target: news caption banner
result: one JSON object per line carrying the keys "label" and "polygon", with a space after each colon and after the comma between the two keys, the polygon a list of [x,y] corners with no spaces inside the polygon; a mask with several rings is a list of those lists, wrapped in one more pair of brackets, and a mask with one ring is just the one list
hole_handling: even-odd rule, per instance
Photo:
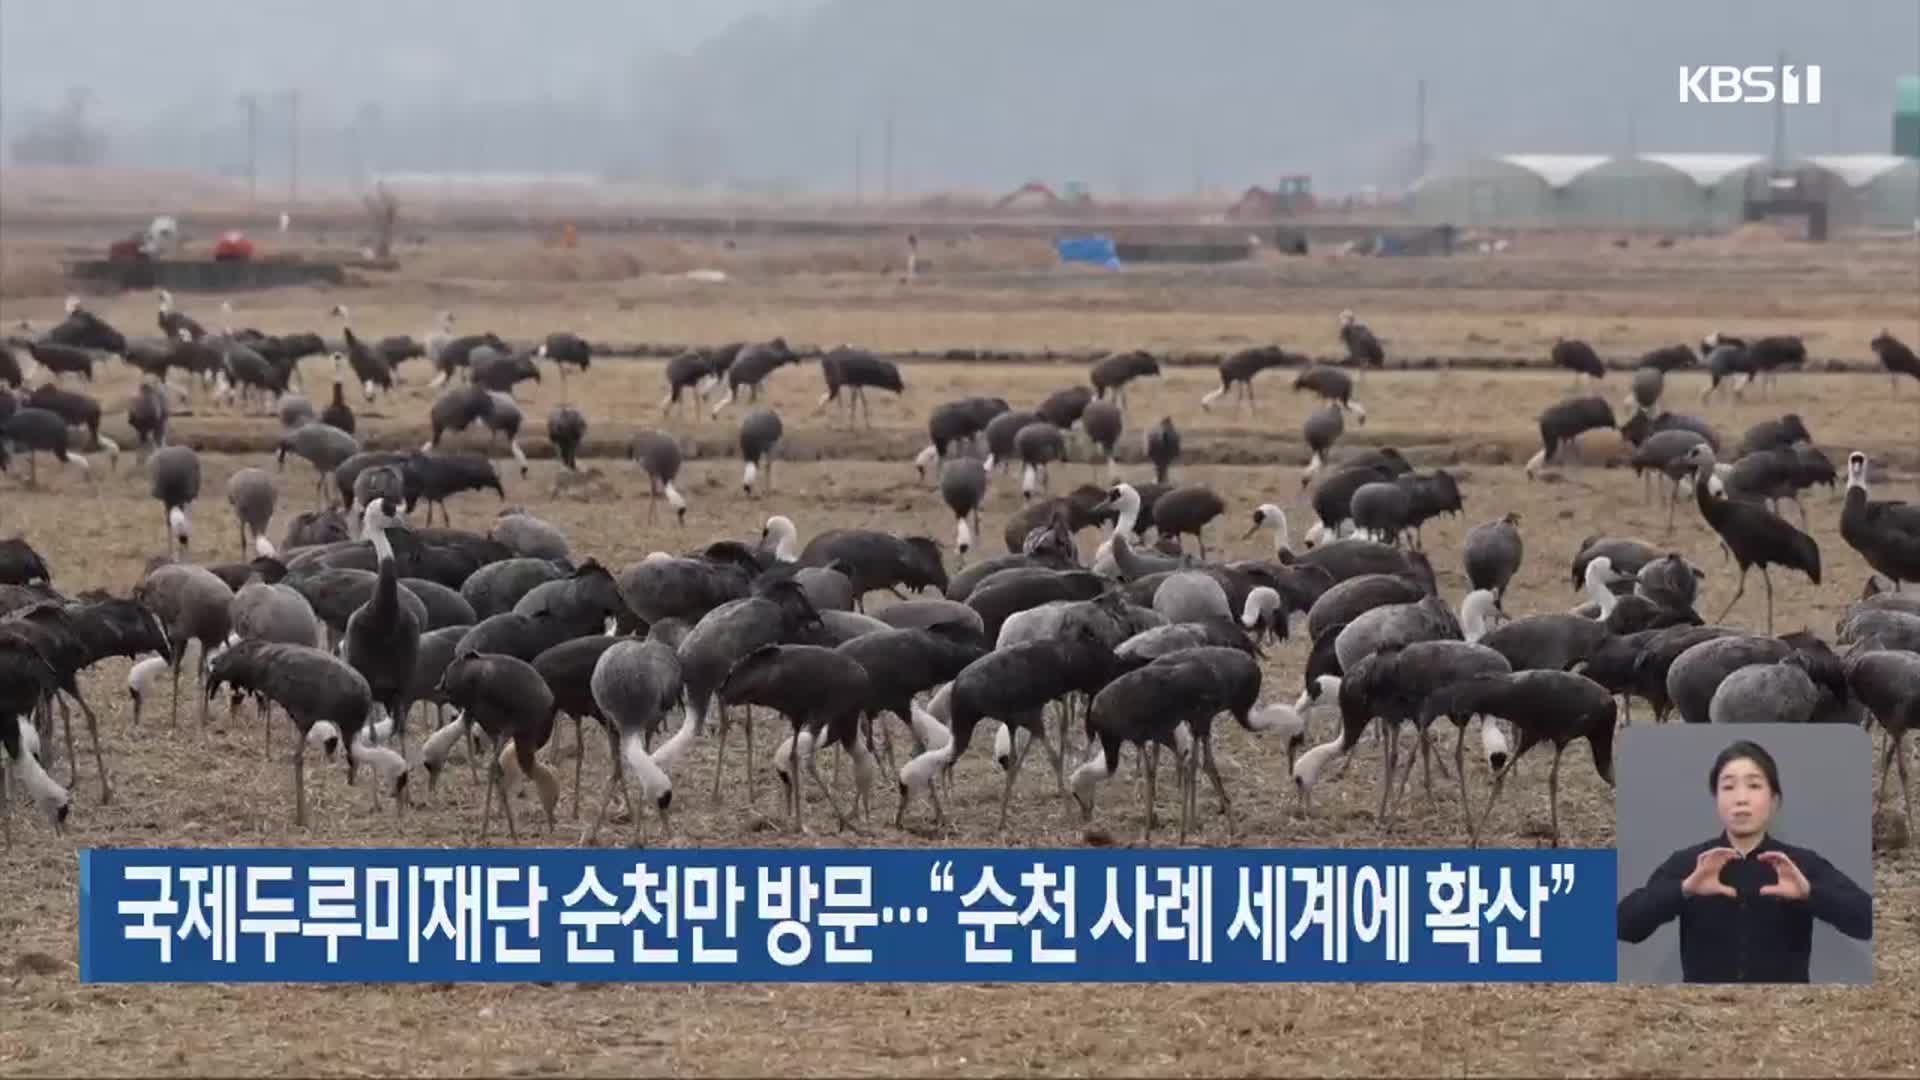
{"label": "news caption banner", "polygon": [[627,849],[168,849],[88,849],[80,852],[80,961],[82,982],[362,982],[463,981],[786,982],[1179,981],[1614,982],[1616,854],[1610,849],[1350,850]]}

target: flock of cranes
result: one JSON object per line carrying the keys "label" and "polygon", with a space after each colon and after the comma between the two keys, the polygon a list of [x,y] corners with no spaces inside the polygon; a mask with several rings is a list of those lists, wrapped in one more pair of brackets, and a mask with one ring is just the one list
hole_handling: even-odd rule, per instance
{"label": "flock of cranes", "polygon": [[[1167,416],[1140,435],[1153,478],[1127,478],[1116,462],[1130,384],[1161,372],[1146,352],[1116,353],[1028,409],[991,396],[934,404],[915,468],[954,517],[953,544],[874,528],[826,527],[809,536],[782,514],[752,535],[650,554],[619,569],[577,551],[563,529],[513,506],[482,532],[432,525],[432,509],[467,490],[507,491],[486,455],[439,452],[442,436],[480,423],[530,476],[513,389],[552,362],[561,376],[590,368],[592,346],[565,331],[519,349],[490,333],[455,335],[450,314],[422,337],[359,338],[341,305],[337,351],[316,334],[204,328],[160,293],[157,339],[131,342],[75,300],[59,325],[0,354],[0,467],[43,453],[86,470],[88,452],[120,453],[99,431],[101,406],[58,380],[89,380],[100,355],[120,356],[144,375],[126,407],[166,540],[130,596],[53,587],[58,564],[18,539],[0,546],[0,769],[58,825],[67,821],[80,770],[70,710],[84,718],[101,803],[114,797],[97,719],[77,676],[109,657],[126,657],[136,727],[167,676],[176,725],[188,653],[203,718],[220,695],[255,703],[269,748],[276,708],[292,721],[295,822],[307,821],[307,752],[344,756],[348,780],[403,813],[459,750],[487,771],[479,828],[485,837],[496,799],[513,835],[512,789],[525,779],[551,824],[566,786],[542,758],[563,718],[573,720],[575,815],[589,719],[606,733],[609,774],[593,835],[623,802],[638,841],[652,816],[668,831],[687,750],[712,734],[716,807],[730,732],[741,730],[753,789],[755,709],[782,717],[786,735],[770,755],[791,828],[802,828],[810,781],[843,827],[867,821],[883,781],[897,791],[896,826],[922,796],[941,825],[953,772],[988,719],[1002,782],[998,824],[1004,833],[1026,753],[1044,748],[1060,798],[1088,825],[1128,746],[1138,749],[1150,840],[1161,752],[1173,761],[1182,841],[1196,824],[1203,770],[1231,836],[1237,819],[1216,759],[1214,721],[1226,713],[1251,737],[1281,739],[1301,813],[1333,768],[1343,772],[1371,730],[1384,757],[1376,819],[1392,822],[1419,760],[1430,794],[1435,768],[1458,786],[1464,831],[1477,844],[1519,759],[1546,745],[1553,840],[1558,843],[1561,754],[1584,740],[1600,778],[1612,784],[1612,738],[1637,699],[1658,719],[1878,724],[1907,794],[1903,737],[1920,717],[1920,506],[1873,497],[1866,454],[1846,456],[1842,565],[1777,510],[1812,485],[1839,481],[1800,416],[1788,413],[1733,438],[1660,406],[1668,372],[1701,362],[1736,395],[1806,361],[1798,339],[1725,337],[1651,352],[1635,371],[1624,425],[1604,397],[1575,395],[1543,411],[1532,478],[1584,430],[1616,428],[1633,444],[1636,473],[1666,476],[1670,535],[1684,498],[1740,571],[1732,601],[1710,621],[1695,608],[1704,571],[1673,538],[1592,535],[1572,555],[1570,585],[1585,597],[1574,609],[1510,615],[1505,597],[1527,554],[1518,513],[1471,527],[1458,558],[1471,590],[1446,598],[1420,528],[1438,515],[1465,513],[1461,480],[1444,469],[1418,470],[1394,447],[1338,454],[1347,416],[1366,423],[1355,376],[1384,363],[1383,345],[1347,311],[1338,320],[1347,364],[1311,364],[1271,346],[1227,356],[1203,408],[1235,393],[1250,408],[1259,371],[1298,365],[1294,386],[1322,400],[1301,425],[1313,521],[1297,549],[1284,507],[1248,506],[1243,542],[1265,533],[1260,557],[1225,558],[1218,535],[1239,495],[1181,481],[1181,433]],[[200,562],[191,520],[203,483],[200,456],[166,431],[180,392],[273,410],[283,428],[275,453],[315,467],[314,503],[270,537],[284,498],[276,469],[241,467],[225,483],[242,562]],[[746,398],[737,433],[744,495],[769,489],[784,419],[759,401],[766,379],[801,356],[778,338],[696,349],[667,363],[661,415],[688,406],[712,418]],[[392,401],[399,366],[417,358],[435,369],[421,448],[365,451],[345,386]],[[1773,569],[1826,579],[1870,575],[1828,642],[1807,630],[1774,636]],[[855,423],[871,389],[905,393],[899,368],[869,351],[843,346],[822,354],[820,411],[839,403]],[[680,442],[666,430],[643,429],[626,447],[658,501],[687,523]],[[1018,463],[1022,503],[1003,529],[1004,552],[983,556],[982,513],[997,477]],[[547,417],[560,471],[575,471],[589,417],[565,403]],[[1107,480],[1054,495],[1048,472],[1084,438]],[[1726,623],[1756,568],[1766,591],[1764,631]],[[332,395],[320,410],[298,391],[301,358],[332,361]],[[1594,348],[1562,339],[1551,356],[1578,379],[1605,376]],[[1481,812],[1470,809],[1466,747],[1471,728],[1493,780]],[[1885,333],[1871,343],[1892,378],[1920,377],[1912,352]],[[1298,688],[1270,686],[1262,662],[1285,648],[1305,658]],[[815,765],[834,746],[851,767],[848,805]],[[1454,725],[1451,765],[1434,741],[1440,719]],[[1089,561],[1077,534],[1104,533]],[[27,366],[50,376],[30,393]]]}

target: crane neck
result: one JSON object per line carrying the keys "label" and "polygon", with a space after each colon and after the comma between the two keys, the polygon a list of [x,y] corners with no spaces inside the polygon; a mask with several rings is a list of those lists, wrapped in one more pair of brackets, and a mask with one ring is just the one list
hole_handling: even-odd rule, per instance
{"label": "crane neck", "polygon": [[368,531],[368,538],[372,545],[376,554],[378,564],[383,571],[392,565],[395,559],[394,550],[387,536],[385,526],[376,526]]}

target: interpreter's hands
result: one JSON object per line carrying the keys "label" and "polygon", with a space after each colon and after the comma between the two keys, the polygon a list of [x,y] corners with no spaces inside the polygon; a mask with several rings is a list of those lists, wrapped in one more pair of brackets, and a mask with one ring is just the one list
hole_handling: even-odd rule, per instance
{"label": "interpreter's hands", "polygon": [[1790,857],[1782,852],[1771,851],[1761,853],[1758,858],[1773,868],[1777,875],[1777,882],[1761,887],[1758,891],[1760,895],[1773,896],[1789,900],[1806,900],[1810,893],[1810,883]]}
{"label": "interpreter's hands", "polygon": [[1732,847],[1720,847],[1707,850],[1697,857],[1695,868],[1682,883],[1683,896],[1737,896],[1736,891],[1721,880],[1720,875],[1724,866],[1739,853]]}

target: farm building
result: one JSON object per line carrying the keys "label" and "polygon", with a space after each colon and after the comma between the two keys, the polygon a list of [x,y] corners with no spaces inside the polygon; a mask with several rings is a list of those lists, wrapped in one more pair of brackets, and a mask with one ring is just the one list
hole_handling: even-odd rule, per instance
{"label": "farm building", "polygon": [[[1743,221],[1748,200],[1766,193],[1771,169],[1762,155],[1721,153],[1651,153],[1627,156],[1516,154],[1464,161],[1427,175],[1409,193],[1408,207],[1415,221],[1428,224],[1449,223],[1460,227],[1657,229],[1679,231],[1716,231],[1735,227]],[[1910,226],[1920,213],[1920,162],[1889,154],[1816,156],[1796,163],[1793,171],[1814,175],[1835,223],[1876,227]]]}
{"label": "farm building", "polygon": [[1633,156],[1573,155],[1508,155],[1471,161],[1431,174],[1415,186],[1408,199],[1415,220],[1473,227],[1548,227],[1700,230],[1730,227],[1740,222],[1745,189],[1754,170],[1764,160],[1755,154],[1645,154]]}
{"label": "farm building", "polygon": [[1911,228],[1920,218],[1920,160],[1889,154],[1816,155],[1807,162],[1832,176],[1829,186],[1836,209],[1836,217],[1843,222],[1876,228]]}

